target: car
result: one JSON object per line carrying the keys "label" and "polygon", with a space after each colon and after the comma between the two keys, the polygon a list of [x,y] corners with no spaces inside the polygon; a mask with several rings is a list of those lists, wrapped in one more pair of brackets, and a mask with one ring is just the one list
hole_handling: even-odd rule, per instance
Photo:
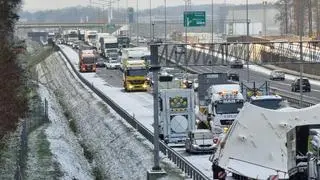
{"label": "car", "polygon": [[285,80],[285,73],[279,70],[273,70],[270,74],[270,80],[283,80],[281,81]]}
{"label": "car", "polygon": [[227,75],[229,80],[232,81],[239,81],[240,77],[239,79],[239,74],[235,72],[228,72]]}
{"label": "car", "polygon": [[176,54],[184,54],[186,52],[186,48],[185,45],[177,45],[175,51]]}
{"label": "car", "polygon": [[[303,78],[302,81],[302,90],[306,92],[310,92],[311,90],[311,86],[309,80],[307,78]],[[294,92],[300,91],[300,78],[297,78],[292,82],[291,87],[291,91]]]}
{"label": "car", "polygon": [[107,59],[106,65],[106,69],[119,69],[121,65],[121,64],[119,59]]}
{"label": "car", "polygon": [[216,149],[218,144],[214,143],[214,136],[212,132],[208,129],[197,129],[189,132],[185,142],[185,146],[186,152],[191,153],[213,153]]}
{"label": "car", "polygon": [[241,60],[237,59],[233,61],[232,61],[230,65],[231,68],[243,68],[243,62]]}
{"label": "car", "polygon": [[96,63],[96,67],[106,67],[105,59],[101,58],[98,58]]}

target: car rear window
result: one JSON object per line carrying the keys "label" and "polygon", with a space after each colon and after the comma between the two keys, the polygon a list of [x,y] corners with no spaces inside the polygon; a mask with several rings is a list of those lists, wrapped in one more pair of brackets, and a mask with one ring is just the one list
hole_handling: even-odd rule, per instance
{"label": "car rear window", "polygon": [[[305,84],[310,84],[308,79],[303,79],[302,83]],[[297,79],[298,84],[300,81],[300,79]]]}

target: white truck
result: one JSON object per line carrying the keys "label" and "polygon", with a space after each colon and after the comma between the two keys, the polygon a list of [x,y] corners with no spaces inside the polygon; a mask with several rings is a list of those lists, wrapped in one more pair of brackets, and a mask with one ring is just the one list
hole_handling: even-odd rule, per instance
{"label": "white truck", "polygon": [[65,34],[65,38],[67,43],[71,45],[73,43],[78,40],[78,30],[76,29],[69,29],[71,30],[67,30]]}
{"label": "white truck", "polygon": [[242,107],[244,102],[244,98],[240,90],[240,86],[239,84],[228,81],[227,73],[205,73],[199,75],[198,78],[199,85],[198,89],[199,109],[197,116],[198,120],[208,126],[207,128],[211,129],[214,133],[219,134],[223,132],[227,128],[231,125]]}
{"label": "white truck", "polygon": [[213,121],[214,125],[225,126],[230,126],[236,117],[243,105],[244,101],[243,95],[240,92],[240,86],[237,84],[218,84],[216,85],[212,85],[208,90],[208,94],[210,97],[210,102],[208,106],[208,114],[212,116]]}
{"label": "white truck", "polygon": [[150,58],[146,58],[149,57],[150,57],[150,52],[147,47],[135,47],[133,48],[126,48],[121,50],[121,56],[120,60],[121,66],[121,70],[123,67],[123,63],[128,60],[140,60],[142,59],[147,61],[147,66],[149,63]]}
{"label": "white truck", "polygon": [[102,54],[104,57],[109,58],[113,57],[116,58],[112,60],[118,59],[118,56],[114,56],[116,53],[117,55],[119,51],[118,46],[118,41],[116,37],[111,35],[99,39]]}
{"label": "white truck", "polygon": [[95,46],[95,45],[97,42],[97,37],[98,31],[92,30],[87,30],[86,29],[85,34],[84,38],[85,42],[86,43],[90,46],[96,47]]}
{"label": "white truck", "polygon": [[188,136],[188,133],[194,130],[196,125],[195,118],[194,90],[192,89],[161,89],[159,95],[160,96],[159,105],[160,109],[159,126],[160,134],[159,132],[160,139],[164,140],[165,143],[176,144],[180,144],[184,146],[184,144]]}
{"label": "white truck", "polygon": [[98,44],[97,42],[95,46],[96,48],[98,53],[102,55],[103,54],[102,51],[101,41],[103,41],[103,39],[108,37],[111,35],[108,33],[97,33],[97,38]]}

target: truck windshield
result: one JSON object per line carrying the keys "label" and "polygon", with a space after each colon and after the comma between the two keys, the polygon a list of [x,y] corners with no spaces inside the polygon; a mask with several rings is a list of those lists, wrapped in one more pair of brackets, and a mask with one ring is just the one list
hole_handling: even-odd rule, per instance
{"label": "truck windshield", "polygon": [[106,52],[108,54],[118,54],[118,50],[116,49],[107,49]]}
{"label": "truck windshield", "polygon": [[238,102],[234,103],[220,103],[216,104],[215,109],[217,114],[234,114],[239,113],[239,111],[243,106],[243,102]]}
{"label": "truck windshield", "polygon": [[130,76],[146,76],[147,74],[147,69],[129,69],[131,70],[127,70],[127,75]]}
{"label": "truck windshield", "polygon": [[88,35],[88,38],[91,39],[96,39],[96,35]]}
{"label": "truck windshield", "polygon": [[128,41],[130,41],[128,37],[121,37],[123,38],[118,38],[118,42],[121,44],[126,44],[130,42]]}
{"label": "truck windshield", "polygon": [[95,63],[95,58],[93,57],[84,57],[82,62],[85,64],[91,64]]}
{"label": "truck windshield", "polygon": [[269,109],[273,109],[274,110],[278,109],[282,107],[282,100],[280,99],[260,99],[258,100],[253,100],[252,99],[251,104],[253,104],[257,106]]}
{"label": "truck windshield", "polygon": [[106,49],[109,48],[118,48],[118,43],[105,43],[105,47]]}
{"label": "truck windshield", "polygon": [[71,34],[69,34],[68,37],[75,38],[79,37],[78,36],[77,34],[73,33]]}

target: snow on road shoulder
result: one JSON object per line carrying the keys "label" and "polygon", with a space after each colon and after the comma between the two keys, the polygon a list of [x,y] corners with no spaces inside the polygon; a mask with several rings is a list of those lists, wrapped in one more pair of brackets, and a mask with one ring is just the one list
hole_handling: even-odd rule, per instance
{"label": "snow on road shoulder", "polygon": [[[81,179],[93,179],[93,176],[91,174],[91,169],[90,165],[84,156],[82,149],[78,142],[77,138],[70,130],[68,125],[68,121],[64,116],[62,108],[57,101],[52,91],[50,91],[47,87],[40,85],[38,91],[42,98],[46,98],[49,103],[48,115],[51,122],[48,127],[45,131],[47,138],[50,143],[50,148],[54,158],[54,161],[58,162],[60,170],[62,173],[62,179],[70,179],[74,178]],[[49,82],[50,80],[47,81],[46,77],[41,65],[38,65],[37,69],[39,73],[40,81],[45,84]],[[45,61],[50,61],[55,60],[52,56]]]}
{"label": "snow on road shoulder", "polygon": [[90,92],[75,79],[72,76],[63,62],[56,58],[54,61],[47,61],[46,73],[51,77],[52,88],[60,94],[66,106],[66,110],[70,113],[76,124],[78,136],[88,149],[87,150],[92,158],[93,164],[100,169],[100,171],[105,179],[145,179],[146,173],[152,166],[152,151],[144,146],[127,127],[123,125],[122,121],[118,119],[109,112],[109,107],[107,107],[99,100],[95,99],[91,92]]}

